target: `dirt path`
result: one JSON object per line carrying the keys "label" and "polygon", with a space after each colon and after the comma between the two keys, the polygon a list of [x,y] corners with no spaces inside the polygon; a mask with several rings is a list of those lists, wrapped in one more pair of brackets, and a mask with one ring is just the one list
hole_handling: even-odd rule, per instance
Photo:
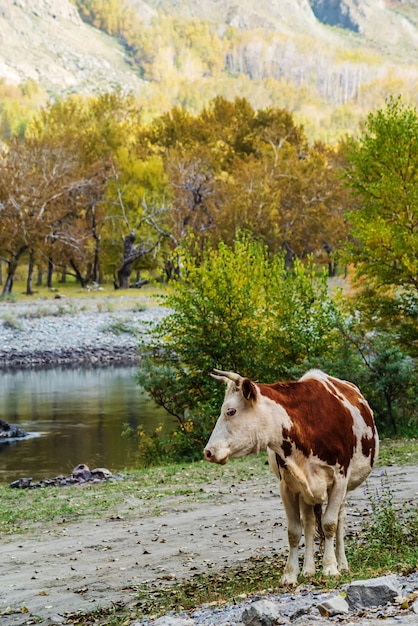
{"label": "dirt path", "polygon": [[[222,483],[205,502],[163,501],[160,516],[146,516],[138,509],[126,520],[115,511],[112,516],[89,523],[58,524],[51,530],[40,530],[38,537],[18,535],[5,539],[0,547],[0,626],[29,624],[34,616],[45,617],[81,611],[88,612],[120,601],[129,603],[135,599],[135,587],[149,580],[162,585],[200,572],[235,564],[252,556],[277,552],[286,554],[286,540],[284,511],[279,499],[277,482],[272,475],[262,482],[254,479],[226,488]],[[396,503],[418,501],[418,466],[377,468],[367,483],[373,492],[382,487],[382,471],[387,472]],[[348,502],[348,528],[357,526],[368,502],[363,489],[359,488],[350,495]],[[13,613],[24,607],[28,608],[26,613]]]}

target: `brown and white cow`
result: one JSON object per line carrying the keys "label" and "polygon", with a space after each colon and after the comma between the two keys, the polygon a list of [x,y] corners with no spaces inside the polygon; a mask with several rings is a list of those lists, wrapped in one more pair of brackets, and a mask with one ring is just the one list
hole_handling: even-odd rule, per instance
{"label": "brown and white cow", "polygon": [[347,492],[359,486],[371,472],[378,453],[379,441],[371,409],[355,384],[331,377],[319,370],[309,370],[299,381],[268,384],[256,383],[236,373],[215,370],[213,377],[228,384],[221,413],[204,451],[205,458],[210,462],[225,464],[229,459],[246,456],[267,449],[270,466],[280,480],[280,490],[286,513],[288,525],[289,554],[282,578],[282,584],[296,584],[299,571],[298,549],[303,527],[305,539],[303,574],[308,577],[315,575],[314,542],[317,515],[322,513],[322,527],[325,538],[323,560],[323,575],[337,575],[348,568],[344,545],[345,498]]}

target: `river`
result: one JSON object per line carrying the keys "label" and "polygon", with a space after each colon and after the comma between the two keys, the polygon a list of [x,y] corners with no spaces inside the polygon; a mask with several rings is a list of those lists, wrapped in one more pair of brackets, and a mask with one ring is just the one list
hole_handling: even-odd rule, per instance
{"label": "river", "polygon": [[0,442],[0,483],[10,482],[22,477],[32,477],[34,481],[63,474],[68,475],[77,464],[84,463],[91,468],[105,467],[114,472],[135,468],[135,441],[121,435],[126,423],[135,428],[141,423],[149,432],[161,423],[168,426],[173,419],[140,390],[134,380],[135,366],[109,366],[105,367],[57,367],[52,369],[0,371],[0,418],[10,423],[18,425],[31,434],[31,437],[9,443]]}

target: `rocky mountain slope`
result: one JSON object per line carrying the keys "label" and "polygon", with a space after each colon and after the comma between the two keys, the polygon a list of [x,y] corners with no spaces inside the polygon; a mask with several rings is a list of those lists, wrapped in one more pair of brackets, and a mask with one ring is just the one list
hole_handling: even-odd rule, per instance
{"label": "rocky mountain slope", "polygon": [[101,89],[119,86],[128,90],[138,91],[141,86],[141,81],[129,65],[124,50],[114,39],[83,23],[75,7],[67,0],[0,0],[0,77],[8,84],[19,84],[31,78],[51,93],[57,92],[68,92],[91,93]]}
{"label": "rocky mountain slope", "polygon": [[[324,44],[342,49],[363,46],[398,63],[418,65],[418,4],[413,0],[262,0],[184,0],[180,3],[176,0],[125,0],[125,4],[134,8],[144,25],[164,14],[189,18],[207,19],[219,24],[219,34],[229,25],[239,29],[270,33],[275,32],[288,36],[306,34]],[[125,50],[116,40],[82,22],[73,2],[67,0],[0,0],[0,81],[16,86],[30,78],[39,84],[49,93],[96,93],[101,90],[120,86],[124,89],[140,92],[143,84],[137,68],[130,64]]]}

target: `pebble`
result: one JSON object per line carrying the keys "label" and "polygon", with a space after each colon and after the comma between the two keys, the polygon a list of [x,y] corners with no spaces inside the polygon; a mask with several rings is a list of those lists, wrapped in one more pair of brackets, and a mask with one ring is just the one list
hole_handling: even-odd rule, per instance
{"label": "pebble", "polygon": [[164,307],[152,306],[143,311],[138,310],[120,309],[114,311],[100,310],[100,303],[96,304],[98,310],[83,310],[67,304],[53,304],[33,306],[8,303],[2,303],[0,307],[0,368],[21,367],[29,367],[40,365],[83,363],[130,362],[138,360],[138,336],[149,328],[149,324],[157,322],[167,315],[168,310]]}
{"label": "pebble", "polygon": [[[266,613],[260,612],[263,617],[268,617],[265,623],[269,622],[278,624],[287,623],[297,626],[311,626],[316,623],[326,626],[330,624],[337,624],[341,626],[393,626],[397,625],[414,626],[418,625],[414,604],[404,611],[397,603],[387,603],[378,608],[363,608],[346,612],[346,602],[342,603],[344,608],[334,612],[334,617],[329,613],[327,618],[321,614],[319,607],[334,601],[333,605],[335,610],[335,597],[341,594],[345,595],[348,585],[344,585],[341,589],[329,591],[319,590],[311,585],[301,585],[292,593],[275,594],[271,593],[261,597],[253,597],[232,605],[226,604],[219,607],[201,607],[186,613],[168,615],[154,621],[148,617],[134,622],[129,626],[169,626],[181,626],[182,620],[190,620],[194,626],[244,626],[244,624],[256,624],[257,607],[262,607],[262,603],[271,608]],[[418,589],[418,571],[406,576],[393,576],[403,594],[407,594]],[[260,623],[264,624],[261,618]]]}

